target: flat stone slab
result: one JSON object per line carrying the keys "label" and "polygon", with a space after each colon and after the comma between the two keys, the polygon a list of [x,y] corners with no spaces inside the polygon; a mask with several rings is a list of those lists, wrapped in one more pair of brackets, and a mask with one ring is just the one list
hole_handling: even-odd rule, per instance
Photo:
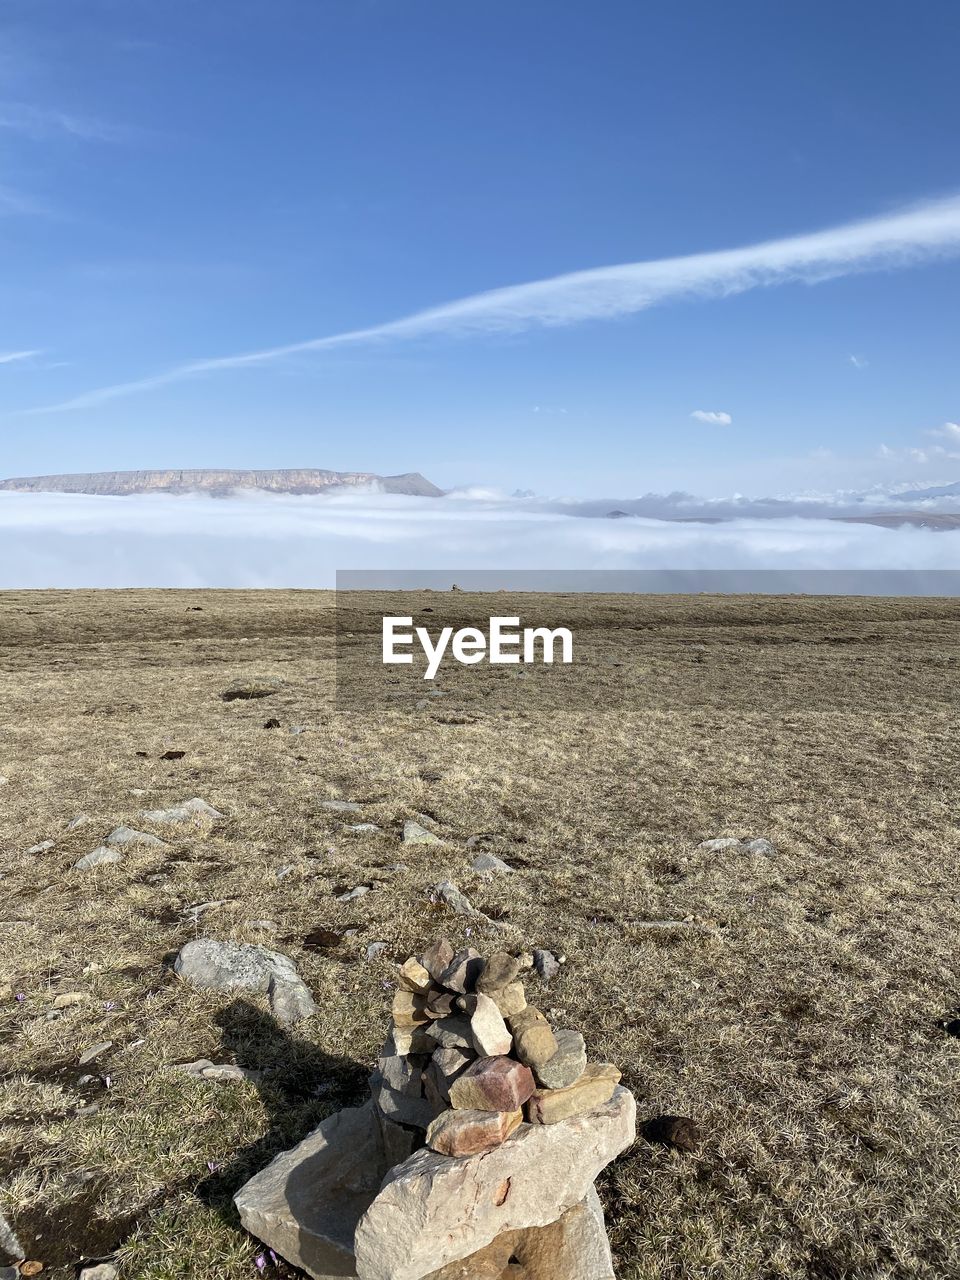
{"label": "flat stone slab", "polygon": [[384,1158],[372,1101],[362,1107],[342,1110],[331,1116],[298,1145],[279,1156],[238,1191],[234,1199],[243,1226],[275,1252],[317,1280],[340,1280],[344,1277],[355,1277],[354,1234],[357,1222],[376,1196],[383,1173]]}
{"label": "flat stone slab", "polygon": [[421,1149],[387,1174],[379,1193],[361,1218],[354,1237],[358,1280],[422,1280],[434,1271],[482,1250],[503,1232],[548,1225],[585,1198],[598,1173],[635,1139],[636,1108],[632,1093],[617,1085],[609,1102],[588,1112],[548,1126],[522,1124],[504,1144],[482,1155],[456,1158]]}
{"label": "flat stone slab", "polygon": [[482,1250],[465,1259],[450,1264],[430,1274],[425,1280],[615,1280],[613,1265],[602,1207],[596,1190],[592,1185],[583,1200],[568,1210],[551,1225],[503,1233]]}

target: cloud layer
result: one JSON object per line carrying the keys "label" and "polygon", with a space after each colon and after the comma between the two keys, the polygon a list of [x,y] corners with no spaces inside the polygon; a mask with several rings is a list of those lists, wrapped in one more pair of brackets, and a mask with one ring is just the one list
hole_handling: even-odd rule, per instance
{"label": "cloud layer", "polygon": [[225,499],[163,496],[106,498],[76,495],[0,493],[0,588],[105,587],[332,587],[337,569],[850,569],[915,570],[960,569],[960,533],[931,533],[916,529],[893,530],[800,517],[740,518],[721,524],[680,523],[647,518],[624,520],[579,518],[519,501],[470,498],[434,500],[359,493],[333,497],[284,497],[254,493]]}
{"label": "cloud layer", "polygon": [[98,388],[64,401],[30,411],[42,413],[86,408],[193,377],[263,364],[290,356],[350,345],[447,335],[469,336],[565,325],[629,315],[676,298],[721,298],[756,288],[799,282],[814,284],[856,272],[904,267],[960,251],[960,195],[806,235],[768,241],[737,249],[591,269],[485,292],[374,326],[235,355],[191,361],[140,379]]}

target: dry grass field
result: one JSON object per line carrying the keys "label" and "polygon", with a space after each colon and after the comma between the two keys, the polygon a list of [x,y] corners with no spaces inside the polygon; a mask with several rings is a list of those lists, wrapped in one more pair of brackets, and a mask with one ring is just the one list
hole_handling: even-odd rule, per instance
{"label": "dry grass field", "polygon": [[[68,1280],[81,1257],[117,1256],[122,1280],[256,1280],[258,1246],[238,1228],[229,1200],[238,1183],[338,1107],[359,1097],[385,1027],[394,964],[442,932],[458,943],[484,928],[431,899],[431,886],[450,878],[492,919],[496,944],[562,950],[568,962],[538,1001],[561,1025],[582,1027],[593,1057],[618,1063],[645,1119],[665,1113],[694,1117],[703,1139],[691,1154],[639,1139],[600,1181],[621,1280],[960,1277],[960,1042],[942,1028],[960,1004],[960,743],[960,605],[957,601],[706,597],[487,597],[410,595],[408,612],[446,621],[513,612],[573,628],[578,662],[570,669],[441,671],[439,697],[358,661],[379,624],[378,599],[359,599],[343,611],[341,687],[364,695],[334,701],[334,603],[329,592],[145,592],[0,594],[0,1084],[0,1211],[50,1278]],[[321,1007],[316,1017],[283,1031],[260,1000],[198,991],[175,979],[169,961],[186,940],[200,935],[262,943],[291,955]],[[155,832],[166,845],[127,850],[121,863],[80,872],[71,865],[121,822]],[[202,1057],[262,1070],[260,1083],[201,1084],[169,1068]],[[225,817],[174,828],[151,825],[139,813],[199,795]],[[516,870],[485,880],[471,870],[473,835]],[[697,848],[719,836],[766,836],[774,854]],[[279,681],[268,698],[224,702],[221,691],[251,677]],[[403,848],[399,829],[418,813],[445,843]],[[379,832],[349,833],[354,818],[321,807],[334,798],[355,800]],[[347,903],[336,895],[359,884],[371,892]],[[90,1065],[79,1061],[87,1048],[110,1041]],[[366,945],[380,939],[388,950],[368,962]],[[267,1277],[292,1274],[267,1260]]]}

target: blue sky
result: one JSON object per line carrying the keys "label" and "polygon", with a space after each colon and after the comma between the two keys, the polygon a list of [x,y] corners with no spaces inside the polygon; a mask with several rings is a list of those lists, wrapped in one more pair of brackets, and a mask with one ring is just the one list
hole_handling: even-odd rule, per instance
{"label": "blue sky", "polygon": [[506,323],[483,302],[479,322],[439,321],[185,375],[182,366],[366,330],[478,293],[619,263],[658,262],[808,235],[867,218],[875,223],[960,193],[956,72],[960,11],[955,3],[671,4],[326,0],[4,0],[0,23],[0,473],[177,466],[319,466],[387,472],[420,469],[438,483],[531,487],[541,493],[624,494],[681,488],[709,494],[786,492],[897,481],[936,483],[960,479],[960,390],[957,374],[960,205],[949,203],[934,241],[755,286],[723,276],[687,294],[672,286],[642,305],[575,305],[562,324],[515,317]]}

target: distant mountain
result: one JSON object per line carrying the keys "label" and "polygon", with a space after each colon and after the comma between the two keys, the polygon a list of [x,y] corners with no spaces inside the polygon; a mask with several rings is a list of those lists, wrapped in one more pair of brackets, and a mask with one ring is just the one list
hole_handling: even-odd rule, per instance
{"label": "distant mountain", "polygon": [[944,497],[960,497],[960,482],[943,486],[894,492],[888,495],[890,500],[900,502],[909,502],[922,501]]}
{"label": "distant mountain", "polygon": [[417,472],[384,477],[373,473],[348,473],[315,469],[234,470],[197,469],[193,470],[153,470],[70,474],[12,478],[0,482],[0,490],[35,493],[52,492],[114,496],[154,493],[176,493],[202,492],[220,497],[236,490],[254,489],[283,494],[317,494],[343,489],[373,489],[380,492],[413,496],[439,497],[444,492]]}
{"label": "distant mountain", "polygon": [[960,515],[926,512],[909,511],[830,517],[835,520],[850,523],[865,523],[887,528],[901,528],[909,526],[935,531],[951,531],[960,530]]}

